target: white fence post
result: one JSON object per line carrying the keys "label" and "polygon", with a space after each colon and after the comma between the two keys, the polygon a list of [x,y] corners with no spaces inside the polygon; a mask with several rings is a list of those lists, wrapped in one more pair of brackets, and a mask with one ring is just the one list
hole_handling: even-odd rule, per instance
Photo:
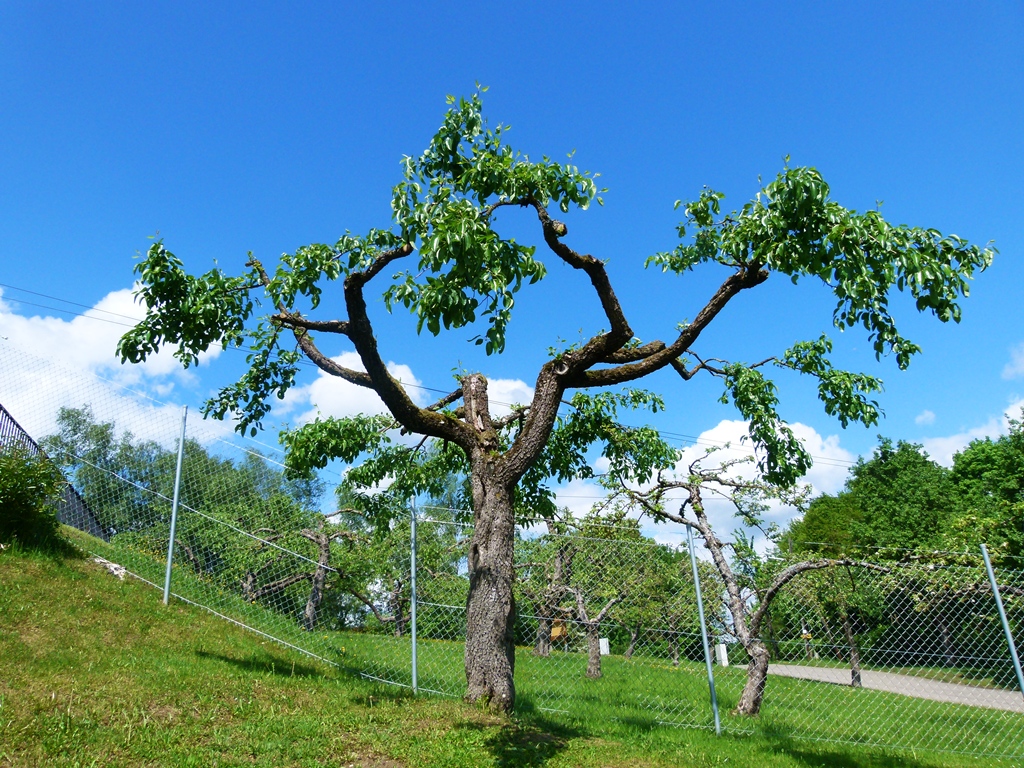
{"label": "white fence post", "polygon": [[163,604],[167,605],[169,601],[173,556],[178,506],[179,505],[180,483],[181,478],[188,406],[182,408],[181,427],[178,448],[171,515],[169,539],[163,600]]}
{"label": "white fence post", "polygon": [[418,684],[417,653],[417,596],[416,573],[417,569],[416,558],[416,543],[417,519],[415,498],[411,498],[410,502],[411,516],[410,550],[411,556],[410,560],[411,570],[410,586],[411,590],[410,616],[411,650],[411,681],[413,694],[417,694]]}
{"label": "white fence post", "polygon": [[1003,605],[994,572],[990,562],[986,546],[983,542],[980,547],[998,611],[1017,678],[1019,688],[1024,696],[1024,676],[1012,633],[1010,629]]}
{"label": "white fence post", "polygon": [[692,528],[687,525],[687,534],[688,546],[695,587],[695,591],[708,679],[709,690],[714,719],[716,736],[721,734],[720,718],[713,672],[712,660],[703,607],[700,582],[693,542]]}

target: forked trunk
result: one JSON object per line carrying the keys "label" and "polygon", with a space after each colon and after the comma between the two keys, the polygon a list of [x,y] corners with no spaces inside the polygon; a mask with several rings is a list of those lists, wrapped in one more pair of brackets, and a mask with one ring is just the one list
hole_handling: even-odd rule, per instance
{"label": "forked trunk", "polygon": [[467,680],[466,700],[483,703],[495,711],[510,712],[515,703],[513,621],[514,617],[513,570],[514,521],[511,489],[502,487],[484,475],[484,471],[474,466],[473,479],[475,525],[468,556],[469,590],[467,601],[467,628],[465,648],[465,665]]}
{"label": "forked trunk", "polygon": [[758,714],[760,710],[766,685],[769,662],[769,653],[767,647],[759,640],[751,640],[747,646],[746,650],[750,658],[747,670],[747,680],[736,708],[736,714],[754,716]]}
{"label": "forked trunk", "polygon": [[586,672],[586,676],[592,679],[596,679],[602,677],[601,664],[600,641],[600,627],[596,622],[587,626],[588,663]]}

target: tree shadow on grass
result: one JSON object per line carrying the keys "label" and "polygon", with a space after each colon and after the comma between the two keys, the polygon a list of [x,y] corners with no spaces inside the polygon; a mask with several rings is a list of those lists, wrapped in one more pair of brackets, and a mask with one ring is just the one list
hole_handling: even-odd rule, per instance
{"label": "tree shadow on grass", "polygon": [[769,749],[779,754],[783,754],[802,764],[815,767],[823,765],[838,768],[918,768],[935,768],[946,763],[919,759],[907,753],[886,752],[883,748],[857,745],[826,745],[822,742],[811,743],[794,739],[787,735],[766,727],[762,735]]}
{"label": "tree shadow on grass", "polygon": [[[570,740],[583,734],[574,729],[558,723],[532,717],[529,722],[511,722],[504,725],[495,733],[486,738],[484,745],[494,757],[493,765],[497,768],[526,768],[542,766],[554,758],[568,747]],[[472,721],[460,723],[457,728],[482,731],[490,727],[486,725]]]}
{"label": "tree shadow on grass", "polygon": [[239,658],[217,653],[199,650],[194,653],[200,658],[223,662],[252,673],[259,674],[272,674],[282,677],[324,677],[324,670],[309,664],[304,664],[270,654],[263,654],[262,657],[250,656]]}

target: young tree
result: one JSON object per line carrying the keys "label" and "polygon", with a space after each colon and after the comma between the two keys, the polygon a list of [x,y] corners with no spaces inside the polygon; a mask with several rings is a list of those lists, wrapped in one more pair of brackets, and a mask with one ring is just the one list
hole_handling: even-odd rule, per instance
{"label": "young tree", "polygon": [[[858,214],[831,200],[828,186],[815,169],[787,167],[740,210],[721,215],[721,193],[707,189],[685,206],[676,249],[652,256],[648,263],[679,276],[704,265],[724,270],[724,279],[706,300],[682,312],[672,336],[664,340],[638,340],[614,291],[604,258],[581,253],[569,246],[567,226],[550,214],[601,202],[593,176],[571,164],[530,160],[505,142],[505,129],[484,122],[479,93],[468,99],[453,99],[440,129],[419,158],[405,158],[403,177],[393,191],[391,228],[344,235],[334,245],[314,244],[283,256],[274,270],[250,256],[245,273],[233,277],[217,268],[195,277],[158,241],[136,267],[147,317],[120,340],[122,360],[138,363],[168,344],[186,367],[213,344],[252,345],[247,372],[208,403],[205,413],[218,417],[236,414],[239,430],[255,430],[271,407],[294,384],[303,355],[332,376],[375,391],[400,429],[455,445],[468,465],[475,527],[470,547],[465,658],[468,697],[507,712],[514,706],[513,547],[517,496],[545,451],[566,392],[627,385],[667,368],[686,381],[703,372],[723,377],[728,395],[749,425],[769,480],[790,483],[807,470],[811,459],[777,413],[775,387],[764,373],[767,363],[715,362],[694,350],[703,332],[735,297],[766,282],[773,274],[823,283],[838,299],[833,321],[840,328],[864,325],[877,355],[892,353],[904,368],[919,348],[900,334],[888,306],[891,291],[909,291],[919,310],[933,312],[941,321],[958,320],[970,277],[989,263],[993,252],[932,230],[890,225],[876,210]],[[420,407],[387,368],[367,306],[367,287],[394,275],[380,293],[388,309],[404,305],[431,335],[485,321],[477,340],[489,355],[503,352],[516,292],[546,275],[535,247],[501,235],[495,224],[497,213],[519,209],[533,214],[550,257],[583,275],[603,313],[605,327],[580,343],[557,351],[537,372],[532,400],[508,417],[496,418],[490,413],[487,378],[473,371],[461,376],[459,387],[429,407]],[[830,342],[823,337],[795,345],[769,362],[816,378],[826,411],[842,421],[874,424],[878,411],[869,396],[881,387],[877,378],[835,370],[829,360]],[[332,458],[350,462],[388,444],[381,419],[325,419],[308,424],[289,438],[297,468],[322,465]],[[323,353],[313,334],[344,336],[358,352],[363,370],[344,367]],[[623,440],[587,431],[588,419],[580,417],[574,435],[576,448],[595,441],[622,460]],[[334,318],[314,317],[327,282],[342,281],[343,304]],[[544,465],[558,476],[574,464],[572,457],[556,457]],[[271,310],[257,319],[258,296]]]}

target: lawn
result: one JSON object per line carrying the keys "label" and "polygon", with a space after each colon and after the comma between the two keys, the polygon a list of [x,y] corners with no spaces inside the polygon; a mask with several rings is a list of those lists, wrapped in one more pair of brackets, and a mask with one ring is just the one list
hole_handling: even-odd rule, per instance
{"label": "lawn", "polygon": [[[517,671],[523,705],[515,719],[498,718],[451,697],[413,696],[408,689],[376,684],[349,673],[373,654],[380,672],[398,675],[407,669],[407,640],[351,633],[320,637],[321,648],[333,648],[341,667],[329,666],[179,601],[163,607],[158,590],[131,578],[121,582],[86,558],[60,560],[9,549],[0,554],[0,766],[229,766],[617,766],[736,765],[781,766],[937,766],[986,764],[984,760],[939,754],[900,753],[878,748],[794,740],[786,732],[795,704],[742,724],[755,732],[737,734],[736,720],[723,713],[727,732],[720,738],[707,729],[664,727],[660,699],[678,708],[676,722],[708,721],[702,666],[686,663],[678,668],[641,661],[606,659],[604,678],[592,682],[572,673],[581,661],[572,653],[539,660],[522,648]],[[784,702],[803,700],[802,715],[835,729],[849,728],[853,703],[867,693],[889,708],[901,696],[829,687],[843,694],[820,699],[806,694],[818,684],[790,681],[792,693],[780,686],[775,696]],[[456,643],[430,640],[420,645],[421,686],[456,687],[461,651]],[[955,706],[920,703],[908,720],[893,724],[893,731],[943,728]],[[719,676],[724,710],[735,700],[743,670]],[[991,713],[975,709],[974,729],[981,734],[1001,726]],[[222,606],[226,611],[259,609],[243,604]]]}

